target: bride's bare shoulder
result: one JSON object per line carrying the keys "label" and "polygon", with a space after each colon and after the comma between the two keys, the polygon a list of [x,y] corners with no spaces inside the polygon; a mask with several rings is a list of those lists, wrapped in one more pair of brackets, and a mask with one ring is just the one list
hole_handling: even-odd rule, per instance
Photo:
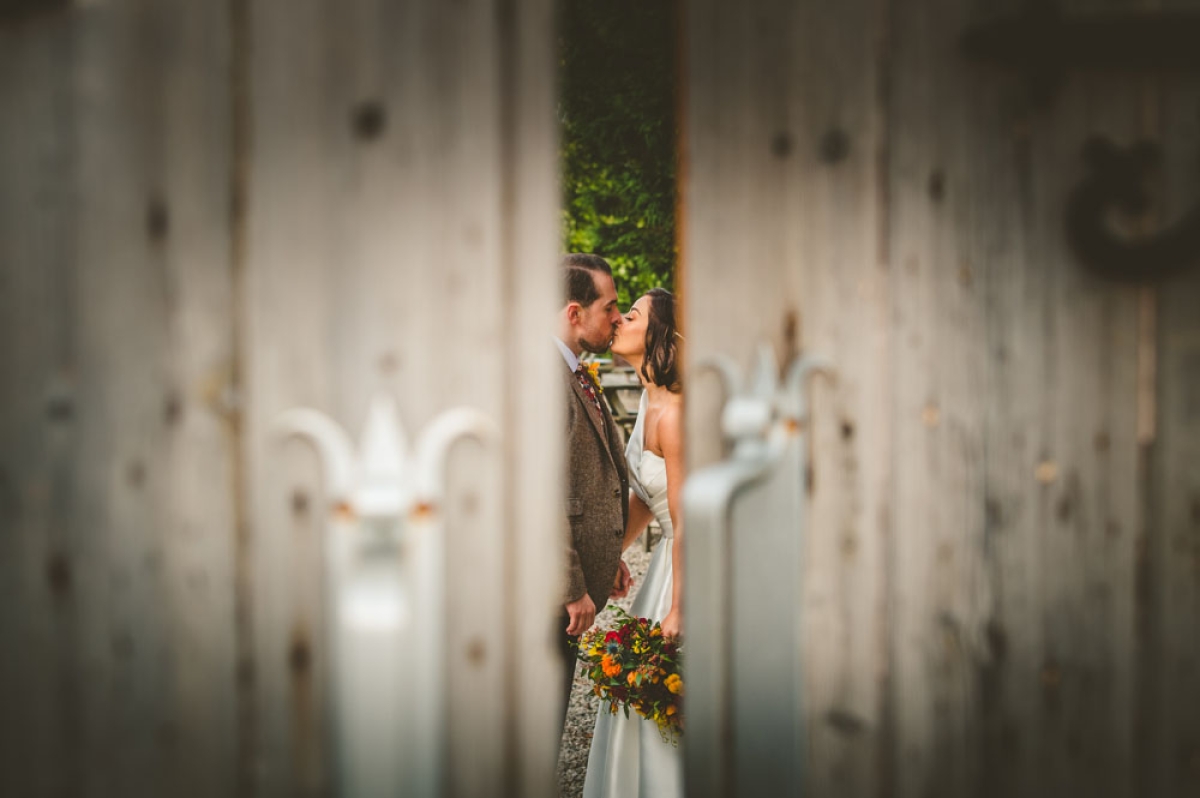
{"label": "bride's bare shoulder", "polygon": [[656,438],[658,446],[664,455],[670,452],[678,452],[682,445],[682,403],[678,401],[672,401],[664,404],[657,416],[656,423]]}

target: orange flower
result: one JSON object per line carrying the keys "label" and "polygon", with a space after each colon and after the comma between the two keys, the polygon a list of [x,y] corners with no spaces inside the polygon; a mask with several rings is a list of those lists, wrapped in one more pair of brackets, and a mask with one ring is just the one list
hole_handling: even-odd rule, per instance
{"label": "orange flower", "polygon": [[671,674],[665,681],[665,685],[672,694],[680,694],[682,690],[682,680],[678,674]]}
{"label": "orange flower", "polygon": [[609,655],[605,654],[602,658],[601,663],[602,669],[605,675],[609,677],[614,677],[620,674],[622,670],[620,663],[615,660]]}

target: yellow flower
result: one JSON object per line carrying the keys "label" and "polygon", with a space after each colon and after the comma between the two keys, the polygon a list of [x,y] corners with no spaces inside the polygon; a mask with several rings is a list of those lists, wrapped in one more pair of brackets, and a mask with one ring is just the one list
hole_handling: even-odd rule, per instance
{"label": "yellow flower", "polygon": [[682,680],[678,674],[672,674],[665,680],[665,685],[672,694],[680,694],[682,691]]}
{"label": "yellow flower", "polygon": [[581,365],[583,365],[587,371],[593,385],[598,393],[605,393],[600,383],[600,363],[596,361],[585,362],[581,361]]}
{"label": "yellow flower", "polygon": [[650,637],[654,638],[662,636],[662,632],[661,628],[656,626],[650,633]]}

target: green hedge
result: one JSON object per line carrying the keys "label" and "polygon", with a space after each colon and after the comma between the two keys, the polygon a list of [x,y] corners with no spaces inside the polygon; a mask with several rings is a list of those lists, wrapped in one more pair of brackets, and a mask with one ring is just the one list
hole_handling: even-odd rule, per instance
{"label": "green hedge", "polygon": [[600,253],[612,264],[623,309],[652,286],[672,287],[676,255],[675,227],[676,165],[676,4],[662,0],[605,0],[601,2],[562,0],[559,5],[560,43],[560,120],[562,125],[563,237],[565,251]]}

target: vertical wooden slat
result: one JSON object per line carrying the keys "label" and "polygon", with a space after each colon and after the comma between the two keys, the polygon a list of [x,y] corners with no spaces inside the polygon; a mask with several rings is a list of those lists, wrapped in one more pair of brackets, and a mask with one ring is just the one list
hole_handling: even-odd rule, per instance
{"label": "vertical wooden slat", "polygon": [[164,790],[193,795],[229,788],[228,745],[233,729],[229,702],[233,652],[228,630],[230,517],[229,442],[212,403],[231,361],[225,209],[225,84],[220,69],[225,26],[220,7],[192,18],[162,7],[130,3],[81,11],[76,17],[79,207],[76,270],[79,453],[75,463],[73,517],[77,554],[88,570],[80,572],[79,636],[82,728],[84,795]]}
{"label": "vertical wooden slat", "polygon": [[98,795],[134,790],[137,783],[161,786],[161,773],[152,767],[158,718],[154,699],[163,693],[162,670],[155,668],[154,652],[164,632],[161,603],[152,589],[154,577],[143,565],[156,554],[159,486],[146,487],[164,472],[160,424],[166,355],[162,331],[165,325],[164,278],[158,242],[147,239],[150,205],[160,203],[161,126],[154,100],[161,84],[142,69],[151,55],[140,46],[139,25],[152,25],[128,5],[95,10],[80,17],[76,40],[80,202],[78,224],[78,265],[72,290],[77,291],[79,450],[74,466],[73,549],[85,567],[80,569],[79,670],[73,677],[88,681],[78,700],[82,728],[84,795]]}
{"label": "vertical wooden slat", "polygon": [[888,733],[884,702],[888,673],[884,632],[889,611],[886,570],[894,527],[887,489],[893,466],[889,422],[894,371],[889,351],[892,283],[886,248],[887,192],[886,86],[889,79],[890,13],[885,3],[843,3],[837,14],[803,6],[791,34],[795,42],[787,100],[789,126],[774,143],[786,173],[788,197],[779,221],[788,231],[788,248],[798,253],[796,340],[788,345],[832,358],[836,380],[814,380],[809,473],[811,500],[806,526],[801,648],[807,791],[817,795],[875,795],[890,788],[880,745]]}
{"label": "vertical wooden slat", "polygon": [[986,781],[996,793],[1029,792],[1048,795],[1082,790],[1099,794],[1129,795],[1133,675],[1133,538],[1137,523],[1136,380],[1136,291],[1092,277],[1068,249],[1061,220],[1062,203],[1082,176],[1082,144],[1095,132],[1126,142],[1136,130],[1138,100],[1132,80],[1110,74],[1069,79],[1048,109],[1028,108],[1029,95],[1019,95],[1006,123],[1012,139],[1014,184],[997,173],[992,182],[1013,192],[1006,206],[1021,208],[1011,227],[1018,257],[990,276],[989,332],[991,381],[996,391],[989,418],[987,520],[990,568],[995,585],[995,610],[988,627],[990,657],[983,675],[987,752]]}
{"label": "vertical wooden slat", "polygon": [[[287,6],[253,4],[248,17],[246,80],[249,102],[245,261],[241,273],[244,378],[244,440],[248,489],[249,546],[242,552],[247,573],[252,651],[250,711],[253,725],[244,756],[251,795],[325,795],[333,784],[322,733],[326,721],[322,674],[329,673],[324,648],[322,556],[325,514],[318,467],[312,455],[294,444],[285,446],[271,435],[271,424],[281,411],[298,406],[316,407],[334,415],[356,436],[364,416],[366,396],[349,418],[335,404],[336,303],[340,286],[333,280],[335,264],[353,273],[353,251],[335,252],[342,219],[334,213],[344,200],[336,177],[338,167],[345,168],[345,146],[337,147],[336,126],[349,124],[345,94],[350,85],[331,86],[329,39],[335,20],[327,3],[312,0]],[[344,12],[351,19],[360,4],[352,4]]]}
{"label": "vertical wooden slat", "polygon": [[[1200,702],[1200,638],[1195,633],[1200,623],[1200,459],[1200,276],[1195,269],[1151,287],[1154,329],[1148,333],[1155,351],[1148,397],[1154,420],[1147,446],[1146,536],[1139,543],[1139,649],[1143,654],[1140,680],[1143,722],[1136,731],[1143,736],[1138,788],[1141,795],[1184,796],[1200,791],[1200,721],[1194,709]],[[1168,224],[1200,204],[1200,156],[1196,144],[1200,139],[1200,118],[1196,114],[1200,85],[1193,74],[1162,79],[1156,125],[1163,152],[1161,220]],[[1172,10],[1196,8],[1193,0],[1162,0],[1160,7]]]}
{"label": "vertical wooden slat", "polygon": [[890,348],[893,372],[891,509],[895,535],[889,592],[891,681],[893,789],[898,796],[957,795],[971,792],[978,779],[977,696],[974,675],[990,588],[983,577],[982,523],[979,500],[985,486],[983,409],[986,405],[986,374],[983,360],[985,311],[974,276],[989,263],[974,261],[971,237],[988,203],[971,173],[973,163],[994,157],[989,141],[974,139],[965,103],[976,88],[958,64],[957,35],[967,21],[963,4],[930,2],[917,9],[897,10],[892,20],[888,118],[888,249],[894,277]]}
{"label": "vertical wooden slat", "polygon": [[75,779],[60,763],[79,761],[73,645],[78,559],[70,547],[69,498],[75,409],[71,291],[73,244],[72,172],[71,27],[65,15],[13,28],[0,28],[0,172],[6,176],[0,187],[0,340],[0,408],[0,562],[0,632],[8,651],[22,653],[0,659],[0,701],[8,710],[0,729],[0,793],[55,795],[72,788]]}
{"label": "vertical wooden slat", "polygon": [[25,674],[4,682],[20,696],[11,701],[20,743],[4,750],[20,758],[4,767],[20,794],[208,794],[230,791],[232,641],[229,630],[230,443],[210,402],[229,363],[229,277],[225,265],[225,83],[222,73],[224,23],[220,6],[188,16],[132,1],[50,15],[3,32],[11,41],[4,106],[23,113],[18,135],[1,146],[27,180],[4,199],[4,221],[22,225],[6,234],[5,273],[22,276],[9,293],[15,307],[40,310],[12,369],[23,376],[4,399],[5,413],[29,438],[18,446],[22,460],[7,464],[24,506],[13,561],[26,563],[24,601],[15,602],[31,635]]}
{"label": "vertical wooden slat", "polygon": [[[840,376],[833,391],[818,380],[814,416],[813,502],[805,542],[802,644],[807,787],[817,793],[866,794],[875,792],[882,705],[884,584],[882,570],[888,520],[885,498],[886,454],[888,279],[874,228],[880,199],[876,174],[880,146],[877,70],[884,35],[882,9],[870,3],[843,5],[835,15],[786,3],[724,4],[688,8],[689,182],[687,189],[689,357],[694,364],[712,352],[730,353],[744,362],[757,341],[771,341],[782,356],[803,349],[833,357]],[[711,459],[720,448],[711,410],[711,384],[702,377],[689,384],[689,461],[693,468]]]}
{"label": "vertical wooden slat", "polygon": [[[774,134],[787,128],[783,109],[775,104],[786,74],[780,52],[790,28],[778,18],[786,12],[786,3],[710,4],[691,6],[686,14],[688,59],[686,84],[688,88],[689,181],[684,202],[688,210],[688,271],[702,288],[688,299],[689,358],[695,363],[707,353],[723,350],[748,366],[758,340],[775,341],[782,337],[784,306],[791,294],[783,289],[767,294],[758,288],[767,282],[790,284],[795,266],[781,250],[782,231],[758,221],[769,219],[782,202],[783,177],[770,148]],[[698,436],[688,450],[689,469],[708,463],[720,456],[721,446],[712,406],[719,400],[719,389],[709,376],[699,375],[689,390],[688,424],[703,424],[715,434]],[[694,322],[723,315],[740,320],[734,337],[727,337],[714,325]],[[730,274],[736,267],[738,278],[721,280],[717,274]],[[748,232],[726,236],[715,235],[721,230]],[[714,190],[722,191],[721,202],[714,201]]]}
{"label": "vertical wooden slat", "polygon": [[[554,476],[553,438],[529,429],[530,418],[547,419],[546,399],[528,397],[553,372],[522,362],[547,339],[551,312],[555,198],[551,69],[529,80],[529,63],[544,69],[552,52],[546,4],[517,9],[490,3],[364,3],[255,9],[253,52],[254,119],[247,291],[248,427],[253,494],[258,746],[265,764],[260,785],[268,794],[315,793],[334,786],[328,762],[303,774],[321,739],[325,650],[315,643],[316,669],[303,694],[316,714],[302,717],[297,674],[285,666],[298,629],[320,636],[323,593],[315,558],[298,559],[297,539],[312,548],[325,532],[312,456],[271,439],[270,421],[288,406],[309,405],[328,411],[357,436],[370,393],[381,388],[396,393],[404,427],[413,443],[436,414],[457,404],[481,408],[502,432],[490,446],[461,445],[450,456],[449,502],[446,508],[447,620],[433,623],[447,654],[442,674],[450,689],[442,701],[448,752],[443,778],[449,795],[492,795],[518,779],[545,794],[554,724],[546,719],[515,722],[527,711],[508,688],[518,667],[546,676],[551,660],[542,631],[528,651],[514,645],[514,633],[528,636],[549,608],[554,578],[550,478],[531,493],[526,475]],[[312,524],[301,528],[291,510],[297,490],[311,498]],[[505,728],[524,725],[525,767],[516,762]],[[513,569],[526,574],[526,558],[536,568],[516,595]],[[299,580],[285,589],[289,561]],[[415,658],[428,640],[413,639]],[[528,503],[515,508],[510,493]],[[542,604],[518,603],[538,595]]]}
{"label": "vertical wooden slat", "polygon": [[503,734],[509,768],[508,796],[551,796],[558,793],[554,779],[560,719],[555,701],[547,699],[544,685],[554,684],[558,658],[554,650],[555,633],[539,608],[549,606],[555,618],[561,596],[557,575],[562,573],[559,505],[563,452],[557,436],[546,432],[562,428],[559,421],[563,409],[554,390],[531,390],[532,386],[553,386],[559,367],[553,347],[545,346],[545,322],[561,304],[557,264],[558,239],[547,220],[558,217],[556,102],[554,4],[551,0],[504,0],[498,4],[500,33],[503,185],[500,230],[505,271],[501,302],[506,311],[507,348],[504,390],[498,412],[510,430],[504,465],[505,473],[522,475],[508,483],[505,493],[508,526],[503,589],[509,594],[509,642],[504,670],[508,699]]}
{"label": "vertical wooden slat", "polygon": [[1154,744],[1148,751],[1149,786],[1155,795],[1180,796],[1192,794],[1200,785],[1200,730],[1193,707],[1200,701],[1200,684],[1196,676],[1200,662],[1195,633],[1200,612],[1200,480],[1196,467],[1200,437],[1200,389],[1196,386],[1200,365],[1200,330],[1195,309],[1200,298],[1200,282],[1194,274],[1170,280],[1159,291],[1159,431],[1151,464],[1153,485],[1149,499],[1151,524],[1146,554],[1149,559],[1146,590],[1152,601],[1145,611],[1153,615],[1151,633],[1146,640],[1149,667],[1141,676],[1147,684],[1147,700],[1154,703],[1145,709],[1152,725],[1144,730]]}
{"label": "vertical wooden slat", "polygon": [[[226,5],[182,3],[155,5],[165,29],[156,38],[172,47],[160,57],[163,84],[161,193],[167,231],[161,246],[167,316],[164,334],[171,348],[163,367],[166,386],[154,407],[166,438],[159,542],[161,562],[159,581],[168,618],[166,641],[159,651],[170,678],[159,735],[166,780],[175,796],[234,794],[236,732],[234,543],[236,439],[229,423],[231,374],[234,368],[233,283],[229,260],[230,103],[228,19]],[[153,207],[148,220],[152,234],[158,223]]]}
{"label": "vertical wooden slat", "polygon": [[[744,4],[698,3],[686,8],[687,173],[683,205],[689,210],[684,233],[689,291],[685,325],[690,375],[686,410],[689,433],[688,468],[694,470],[720,457],[723,442],[716,421],[721,392],[711,377],[699,375],[695,365],[716,352],[731,357],[749,372],[759,343],[782,343],[788,312],[795,313],[796,252],[788,252],[783,210],[788,208],[786,173],[771,143],[788,132],[786,93],[790,71],[789,37],[793,32],[793,4],[765,2]],[[714,615],[690,620],[729,632],[725,641],[708,639],[691,695],[702,695],[708,710],[695,712],[698,726],[692,747],[684,749],[690,794],[720,796],[744,776],[746,785],[783,787],[784,779],[795,774],[794,759],[774,757],[774,767],[757,768],[758,759],[736,732],[747,720],[743,711],[768,695],[766,686],[751,681],[753,648],[734,653],[737,642],[753,645],[760,624],[754,622],[754,585],[749,579],[761,548],[741,547],[736,536],[729,543],[697,537],[688,555],[699,580],[687,583],[689,614],[709,608]],[[698,534],[718,534],[718,527],[688,515]],[[794,730],[780,729],[779,741],[786,750],[795,744]],[[743,638],[734,631],[738,621],[751,620]],[[698,589],[714,602],[694,600]],[[794,695],[794,689],[779,692],[784,702]],[[732,321],[729,325],[711,323],[718,318]],[[737,514],[744,522],[752,508]],[[776,290],[761,290],[769,282]]]}
{"label": "vertical wooden slat", "polygon": [[[1040,252],[1048,241],[1060,249],[1057,215],[1046,219],[1037,207],[1052,200],[1035,185],[1049,159],[1034,157],[1032,114],[1024,87],[1003,76],[985,87],[994,95],[990,111],[980,115],[981,127],[991,120],[997,157],[993,171],[978,172],[995,200],[988,208],[994,216],[990,230],[978,238],[988,263],[979,276],[987,301],[987,349],[979,354],[988,361],[988,432],[985,449],[987,484],[983,499],[984,546],[993,586],[993,607],[985,630],[987,646],[980,668],[979,694],[982,731],[982,787],[988,795],[1038,794],[1042,780],[1039,771],[1045,743],[1041,724],[1044,641],[1041,618],[1042,582],[1059,570],[1043,557],[1038,493],[1050,470],[1042,465],[1049,435],[1048,381],[1052,376],[1044,349],[1052,311],[1051,276],[1063,265]],[[981,80],[989,71],[979,65],[972,68],[972,80]]]}

